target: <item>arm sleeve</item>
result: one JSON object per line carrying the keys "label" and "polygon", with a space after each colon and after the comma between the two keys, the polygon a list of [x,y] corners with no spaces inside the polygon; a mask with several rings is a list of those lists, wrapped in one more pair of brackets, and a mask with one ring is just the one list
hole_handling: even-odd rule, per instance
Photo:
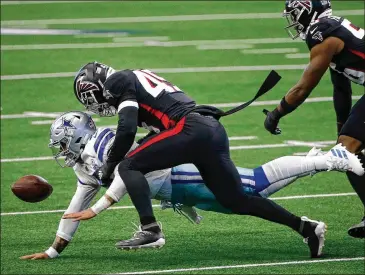
{"label": "arm sleeve", "polygon": [[336,114],[337,120],[337,129],[338,133],[340,132],[342,127],[348,118],[352,107],[352,92],[351,83],[349,79],[342,75],[331,69],[330,70],[331,78],[334,88],[333,92],[334,106]]}
{"label": "arm sleeve", "polygon": [[[100,188],[99,186],[84,185],[79,182],[76,191],[70,203],[68,208],[64,214],[70,213],[77,212],[87,209],[90,203],[97,193]],[[79,225],[79,222],[75,222],[69,219],[61,219],[56,235],[70,242]]]}
{"label": "arm sleeve", "polygon": [[127,189],[116,168],[115,171],[115,176],[110,186],[106,192],[106,194],[116,202],[117,202],[127,193]]}
{"label": "arm sleeve", "polygon": [[114,163],[116,164],[123,159],[126,154],[131,147],[134,141],[135,136],[137,131],[138,115],[138,109],[134,106],[128,105],[120,109],[118,113],[119,119],[116,133],[115,137],[114,142],[109,152],[108,159],[108,163]]}

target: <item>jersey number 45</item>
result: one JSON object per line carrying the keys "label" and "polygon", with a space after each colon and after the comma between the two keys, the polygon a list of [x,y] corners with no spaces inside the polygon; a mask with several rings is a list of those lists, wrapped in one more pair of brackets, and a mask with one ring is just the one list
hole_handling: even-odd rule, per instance
{"label": "jersey number 45", "polygon": [[137,77],[139,81],[142,85],[145,90],[151,95],[156,98],[157,97],[164,91],[169,93],[181,91],[178,87],[169,82],[163,78],[155,74],[148,70],[134,70],[133,72]]}

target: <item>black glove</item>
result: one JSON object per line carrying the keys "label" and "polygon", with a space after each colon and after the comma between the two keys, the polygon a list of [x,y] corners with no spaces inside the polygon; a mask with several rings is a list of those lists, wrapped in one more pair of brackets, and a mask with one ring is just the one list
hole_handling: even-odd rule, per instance
{"label": "black glove", "polygon": [[272,134],[277,135],[281,134],[281,130],[282,129],[278,128],[278,125],[280,118],[279,112],[275,109],[273,112],[269,112],[268,110],[264,109],[263,112],[266,116],[266,118],[264,124],[265,129],[271,133]]}
{"label": "black glove", "polygon": [[112,176],[115,168],[118,163],[116,162],[106,162],[97,172],[98,177],[101,181],[103,185],[109,186],[113,180]]}

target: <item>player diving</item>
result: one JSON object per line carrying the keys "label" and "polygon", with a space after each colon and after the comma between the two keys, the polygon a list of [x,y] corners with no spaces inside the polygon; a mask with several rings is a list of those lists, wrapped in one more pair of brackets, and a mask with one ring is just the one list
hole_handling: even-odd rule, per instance
{"label": "player diving", "polygon": [[[116,168],[113,174],[113,180],[111,184],[105,184],[99,179],[97,172],[107,160],[109,151],[115,139],[115,132],[108,128],[97,128],[91,116],[84,112],[72,111],[63,114],[54,121],[50,130],[50,141],[49,146],[52,150],[55,159],[61,167],[72,167],[77,179],[77,189],[63,217],[60,221],[55,240],[52,246],[44,252],[23,256],[22,259],[45,259],[58,257],[72,239],[79,225],[79,220],[70,213],[86,210],[95,196],[102,187],[108,188],[106,195],[117,203],[128,191]],[[254,196],[266,198],[292,183],[298,178],[324,171],[337,171],[344,172],[353,170],[360,164],[356,157],[345,149],[336,147],[327,153],[323,153],[320,149],[313,148],[306,157],[302,156],[286,156],[273,160],[254,169],[236,167],[240,176],[241,182],[240,187],[244,193]],[[161,201],[162,209],[171,207],[194,223],[199,224],[202,218],[194,208],[226,214],[232,214],[231,210],[224,207],[218,202],[213,193],[209,190],[196,167],[191,164],[184,164],[170,168],[151,172],[145,175],[150,191],[150,198]],[[158,247],[164,244],[163,238],[161,242],[142,247]],[[138,148],[139,144],[134,142],[129,152]],[[97,204],[91,207],[93,213],[98,213]],[[348,156],[346,159],[338,157],[340,153]],[[116,243],[116,248],[125,248]],[[320,242],[325,241],[322,235]],[[64,219],[68,216],[73,219]],[[333,154],[333,150],[339,153]]]}
{"label": "player diving", "polygon": [[[351,82],[365,86],[365,30],[356,26],[344,17],[332,16],[332,9],[330,0],[307,0],[303,1],[293,0],[286,0],[284,15],[290,24],[286,28],[293,40],[299,37],[305,41],[310,51],[310,62],[296,85],[294,85],[284,97],[279,105],[271,112],[264,110],[267,116],[264,124],[266,129],[273,134],[280,134],[281,131],[278,126],[280,119],[297,109],[302,104],[315,88],[329,67],[333,87],[334,106],[337,118],[338,143],[343,145],[349,151],[357,155],[365,165],[365,156],[361,152],[365,147],[365,98],[364,94],[353,107]],[[365,175],[348,172],[346,174],[350,183],[358,195],[363,205],[362,210],[365,206]],[[365,215],[361,222],[351,227],[348,231],[349,236],[359,238],[365,238]]]}

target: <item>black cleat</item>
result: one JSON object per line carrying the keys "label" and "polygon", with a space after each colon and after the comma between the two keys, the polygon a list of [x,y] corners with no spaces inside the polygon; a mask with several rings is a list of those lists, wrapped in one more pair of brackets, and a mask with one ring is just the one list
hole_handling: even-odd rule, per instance
{"label": "black cleat", "polygon": [[136,249],[149,248],[161,248],[165,243],[165,239],[164,235],[161,231],[157,233],[152,231],[146,230],[142,230],[142,227],[140,226],[131,239],[127,240],[123,240],[116,243],[115,245],[117,249],[128,250]]}
{"label": "black cleat", "polygon": [[360,223],[355,225],[350,228],[349,227],[348,233],[351,237],[358,238],[365,238],[365,215]]}
{"label": "black cleat", "polygon": [[308,219],[308,218],[304,216],[300,218],[304,223],[306,222],[310,223],[310,224],[313,229],[313,231],[308,237],[304,238],[304,242],[308,245],[310,250],[311,258],[317,258],[321,257],[324,244],[325,238],[324,238],[327,226],[322,222]]}

